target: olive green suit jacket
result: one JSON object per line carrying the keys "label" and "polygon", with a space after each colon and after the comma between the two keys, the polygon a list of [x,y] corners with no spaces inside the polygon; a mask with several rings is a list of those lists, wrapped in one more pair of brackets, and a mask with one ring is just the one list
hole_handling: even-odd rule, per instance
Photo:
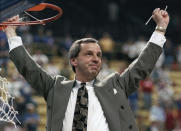
{"label": "olive green suit jacket", "polygon": [[[150,74],[157,60],[162,52],[162,48],[157,45],[149,42],[137,59],[121,74],[117,73],[113,73],[108,76],[103,80],[99,81],[100,80],[95,80],[94,85],[94,90],[97,97],[101,105],[107,121],[110,131],[139,131],[136,125],[134,116],[130,108],[128,101],[128,96],[138,88],[139,81],[143,79]],[[30,84],[38,93],[44,97],[47,103],[47,122],[46,131],[61,131],[63,126],[63,122],[70,95],[75,82],[75,80],[69,80],[63,76],[52,77],[45,71],[36,63],[32,59],[28,53],[23,46],[19,46],[10,52],[10,57],[16,66],[18,70]]]}

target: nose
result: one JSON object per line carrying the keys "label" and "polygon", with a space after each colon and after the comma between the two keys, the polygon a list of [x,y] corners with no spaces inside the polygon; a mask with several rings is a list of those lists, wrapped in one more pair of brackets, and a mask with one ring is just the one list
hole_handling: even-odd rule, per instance
{"label": "nose", "polygon": [[93,61],[94,63],[98,63],[100,59],[97,55],[94,55],[93,57]]}

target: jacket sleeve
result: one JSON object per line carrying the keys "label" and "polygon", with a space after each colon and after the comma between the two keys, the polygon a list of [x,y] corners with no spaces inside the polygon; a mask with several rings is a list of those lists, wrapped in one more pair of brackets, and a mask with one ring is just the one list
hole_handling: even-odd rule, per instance
{"label": "jacket sleeve", "polygon": [[29,54],[24,47],[25,46],[20,46],[10,51],[10,58],[14,63],[19,72],[28,82],[40,95],[44,96],[45,100],[48,95],[49,90],[52,88],[55,82],[55,78],[52,77],[37,64],[32,58]]}
{"label": "jacket sleeve", "polygon": [[121,74],[116,73],[116,80],[117,82],[126,93],[127,97],[139,87],[139,81],[146,78],[152,71],[159,57],[162,52],[162,48],[159,46],[153,43],[148,43],[144,49],[135,61],[133,61],[125,71]]}

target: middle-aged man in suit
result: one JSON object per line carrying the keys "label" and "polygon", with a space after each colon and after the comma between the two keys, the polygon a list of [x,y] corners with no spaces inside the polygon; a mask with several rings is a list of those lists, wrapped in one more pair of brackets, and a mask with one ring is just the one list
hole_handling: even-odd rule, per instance
{"label": "middle-aged man in suit", "polygon": [[[12,26],[8,26],[5,30],[8,39],[10,50],[10,57],[16,66],[18,70],[37,92],[44,97],[47,103],[47,125],[46,130],[49,131],[117,131],[138,131],[133,114],[128,103],[128,96],[138,88],[138,82],[150,74],[157,60],[162,52],[162,48],[166,40],[164,35],[166,31],[169,21],[169,16],[167,12],[158,8],[153,11],[152,19],[156,22],[157,26],[146,46],[139,56],[122,74],[116,73],[112,73],[102,80],[97,80],[96,77],[101,69],[102,61],[102,52],[98,43],[98,41],[92,38],[86,38],[75,41],[69,51],[69,60],[75,74],[75,80],[69,80],[63,76],[52,77],[37,64],[32,59],[22,44],[21,38],[16,35],[16,27]],[[15,16],[8,21],[18,21],[19,17]]]}

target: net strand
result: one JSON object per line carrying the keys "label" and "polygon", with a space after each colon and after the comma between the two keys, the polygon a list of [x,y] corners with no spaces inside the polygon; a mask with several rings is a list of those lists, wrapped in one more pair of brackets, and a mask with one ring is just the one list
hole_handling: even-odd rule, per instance
{"label": "net strand", "polygon": [[3,79],[0,75],[0,121],[3,121],[11,123],[15,126],[16,129],[16,121],[21,124],[16,115],[19,113],[14,109],[13,103],[14,97],[13,97],[9,94],[10,93],[6,91],[6,87],[8,83],[8,82],[4,77]]}

